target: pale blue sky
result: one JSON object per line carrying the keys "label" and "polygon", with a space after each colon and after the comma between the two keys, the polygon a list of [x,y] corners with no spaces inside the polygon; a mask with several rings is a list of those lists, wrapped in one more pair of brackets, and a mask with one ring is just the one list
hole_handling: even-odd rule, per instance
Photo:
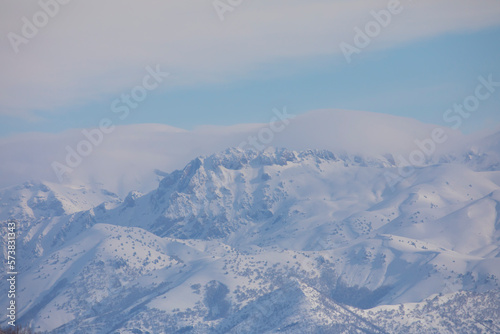
{"label": "pale blue sky", "polygon": [[[266,123],[272,116],[272,109],[286,107],[291,114],[300,114],[310,110],[327,108],[372,111],[415,118],[424,122],[447,125],[442,118],[444,111],[474,92],[480,75],[491,75],[500,82],[500,28],[493,23],[483,27],[436,29],[436,33],[418,36],[410,30],[407,41],[403,32],[394,42],[384,40],[383,33],[348,64],[338,49],[338,38],[348,41],[354,23],[341,37],[332,35],[332,47],[305,54],[281,55],[266,58],[258,54],[244,61],[231,63],[221,71],[222,80],[189,79],[185,83],[182,76],[186,73],[195,78],[202,77],[212,69],[196,68],[189,72],[181,65],[169,66],[169,62],[162,63],[162,68],[171,72],[175,82],[153,92],[124,120],[115,124],[161,123],[187,129],[207,124],[228,125],[239,123]],[[9,101],[0,105],[0,136],[33,131],[58,132],[73,128],[95,127],[103,117],[117,118],[110,110],[110,103],[123,92],[128,92],[145,65],[155,65],[150,61],[137,61],[118,69],[111,69],[107,72],[105,63],[93,76],[85,77],[85,88],[90,90],[109,79],[109,86],[99,89],[99,94],[65,99],[59,95],[71,95],[54,84],[54,91],[40,98],[40,107]],[[500,125],[500,88],[463,124],[462,131],[467,132]],[[19,87],[14,93],[28,100],[33,92],[46,89],[43,78],[24,92]],[[45,42],[42,36],[25,46],[16,59],[27,57]],[[128,68],[134,75],[119,84],[112,83],[120,76],[114,76],[113,71],[123,71]],[[402,17],[400,22],[393,21],[386,35],[396,34],[405,24]],[[81,59],[64,67],[66,71],[86,66]],[[93,46],[92,54],[106,53],[106,47]],[[81,74],[60,81],[67,85],[69,80],[80,81]],[[242,15],[246,9],[242,7],[230,15]],[[363,13],[359,18],[360,25],[368,19]],[[224,26],[227,22],[218,22],[216,17],[214,24]],[[356,9],[362,13],[369,12],[369,8]],[[225,47],[220,49],[221,58],[226,51]],[[41,69],[35,76],[45,75]],[[209,57],[217,58],[218,51]],[[213,68],[221,65],[213,61]],[[4,76],[5,86],[10,87]],[[42,68],[48,62],[40,62]],[[52,45],[49,38],[46,46]],[[48,77],[49,86],[53,78]]]}

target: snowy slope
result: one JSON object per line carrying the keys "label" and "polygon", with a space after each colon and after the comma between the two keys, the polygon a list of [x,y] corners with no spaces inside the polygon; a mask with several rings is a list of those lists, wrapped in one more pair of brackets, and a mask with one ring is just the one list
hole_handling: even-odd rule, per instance
{"label": "snowy slope", "polygon": [[[319,111],[294,118],[283,132],[277,133],[273,144],[287,148],[269,147],[263,150],[225,149],[229,142],[234,147],[265,125],[245,125],[230,127],[202,127],[191,132],[162,126],[140,125],[135,143],[127,142],[131,128],[115,134],[75,171],[75,178],[66,184],[35,180],[0,190],[0,220],[14,219],[18,220],[19,321],[51,333],[234,333],[487,333],[498,331],[500,306],[500,132],[467,137],[446,129],[449,140],[436,148],[436,152],[408,174],[401,174],[400,156],[407,157],[416,148],[415,139],[424,140],[437,127],[397,117],[355,112]],[[2,292],[8,287],[5,280],[0,282]],[[15,149],[15,140],[7,142]],[[0,246],[6,250],[3,237]]]}
{"label": "snowy slope", "polygon": [[14,218],[20,220],[34,220],[46,217],[51,217],[60,216],[90,209],[104,202],[108,202],[113,203],[121,201],[117,195],[104,189],[91,189],[83,185],[77,186],[70,186],[44,181],[29,181],[20,185],[6,188],[0,189],[0,219],[5,220],[10,218]]}
{"label": "snowy slope", "polygon": [[[30,183],[2,190],[2,217],[12,216],[20,220],[20,278],[19,311],[20,321],[32,324],[36,329],[57,333],[161,333],[229,333],[406,332],[417,333],[439,327],[441,333],[456,325],[466,331],[486,331],[483,326],[497,326],[500,262],[499,253],[500,171],[456,160],[438,164],[430,163],[392,186],[387,182],[386,172],[398,169],[390,159],[382,156],[365,157],[321,150],[294,151],[270,148],[261,152],[233,149],[194,159],[182,169],[166,175],[155,190],[145,194],[133,191],[119,204],[115,194],[43,183]],[[441,312],[444,305],[449,312],[463,308],[464,302],[475,306],[459,319],[452,314]],[[434,328],[421,319],[432,319],[436,322]],[[447,295],[428,302],[437,294]],[[395,305],[405,303],[402,310]]]}

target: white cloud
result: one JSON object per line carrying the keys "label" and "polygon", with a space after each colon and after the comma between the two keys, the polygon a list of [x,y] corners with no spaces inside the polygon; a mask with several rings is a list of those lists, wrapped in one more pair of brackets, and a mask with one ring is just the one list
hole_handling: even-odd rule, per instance
{"label": "white cloud", "polygon": [[[255,68],[278,61],[303,59],[320,55],[334,55],[340,52],[338,44],[342,41],[351,42],[354,34],[353,28],[370,20],[370,10],[386,8],[388,1],[376,0],[343,1],[339,0],[245,0],[221,22],[210,0],[161,1],[149,0],[72,1],[61,7],[59,12],[28,44],[19,46],[20,52],[14,53],[7,38],[8,32],[21,33],[23,15],[30,19],[40,8],[37,1],[18,1],[0,0],[0,31],[1,35],[0,62],[3,67],[0,82],[0,114],[28,115],[31,110],[50,110],[122,93],[138,83],[146,66],[158,64],[173,74],[167,83],[172,86],[235,79],[251,74]],[[370,47],[372,49],[389,47],[398,43],[449,32],[477,29],[498,24],[500,16],[500,3],[495,0],[474,1],[470,0],[401,0],[404,10]]]}
{"label": "white cloud", "polygon": [[[232,147],[237,147],[251,136],[258,138],[263,128],[270,128],[270,124],[244,124],[229,126],[205,126],[189,131],[182,130],[165,125],[151,124],[117,126],[113,133],[107,134],[101,144],[95,147],[90,155],[83,157],[81,164],[70,173],[68,182],[75,185],[97,182],[103,184],[105,188],[123,195],[132,189],[144,191],[150,190],[157,184],[152,170],[157,169],[169,172],[182,167],[192,159],[200,155],[207,155]],[[275,133],[269,145],[296,150],[315,149],[326,149],[338,153],[344,152],[369,156],[378,156],[388,153],[408,157],[409,153],[417,148],[414,141],[427,139],[436,126],[422,123],[412,119],[382,114],[352,111],[319,110],[292,118],[284,128],[281,123],[277,124],[282,130]],[[37,133],[16,135],[0,139],[0,151],[4,160],[0,167],[0,187],[21,183],[30,178],[59,182],[51,165],[54,160],[66,165],[67,150],[65,146],[70,146],[74,151],[80,141],[87,139],[79,130],[71,130],[58,134],[45,134]],[[455,147],[462,147],[463,134],[446,128],[450,140],[438,147],[436,153]]]}

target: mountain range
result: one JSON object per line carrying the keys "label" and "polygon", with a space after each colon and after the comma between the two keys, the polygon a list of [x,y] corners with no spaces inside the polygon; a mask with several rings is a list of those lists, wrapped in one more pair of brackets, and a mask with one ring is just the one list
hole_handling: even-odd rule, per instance
{"label": "mountain range", "polygon": [[[191,136],[185,151],[218,151],[193,157],[177,170],[168,166],[179,165],[189,153],[178,154],[170,163],[153,166],[147,158],[148,170],[139,168],[147,181],[117,183],[127,177],[127,171],[117,171],[109,182],[97,174],[94,166],[80,168],[78,178],[66,183],[34,179],[0,189],[0,219],[18,221],[18,321],[49,333],[451,333],[500,333],[500,131],[467,136],[443,127],[446,142],[436,143],[431,155],[425,152],[437,127],[397,117],[375,114],[322,111],[294,118],[266,149],[219,148],[226,139],[236,143],[260,127],[244,126],[223,129],[215,143],[199,149],[198,144],[217,130],[199,129],[191,133],[169,130],[169,139]],[[157,146],[135,158],[132,146],[129,161],[152,155],[167,143],[156,134]],[[426,157],[418,165],[409,163],[415,151]],[[95,155],[102,154],[114,146],[110,143]],[[2,292],[8,287],[5,280],[0,283]],[[5,239],[0,246],[6,250]]]}

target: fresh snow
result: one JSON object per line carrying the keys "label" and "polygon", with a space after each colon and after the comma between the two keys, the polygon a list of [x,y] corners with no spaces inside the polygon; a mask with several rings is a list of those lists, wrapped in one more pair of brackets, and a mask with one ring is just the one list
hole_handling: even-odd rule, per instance
{"label": "fresh snow", "polygon": [[[60,184],[34,180],[0,190],[0,216],[3,221],[14,217],[18,222],[18,322],[31,324],[35,330],[53,333],[443,333],[488,333],[500,330],[499,278],[500,274],[500,173],[498,135],[491,134],[484,138],[462,139],[461,146],[444,148],[408,177],[393,185],[387,184],[386,173],[398,171],[392,157],[380,151],[359,153],[355,147],[347,149],[306,149],[270,148],[260,151],[233,148],[195,157],[181,168],[161,175],[155,188],[149,191],[129,189],[120,198],[104,183]],[[420,128],[402,119],[391,118],[387,127]],[[332,116],[322,111],[303,120],[315,123]],[[376,144],[398,152],[398,146],[382,140]],[[378,122],[377,118],[369,117],[363,122]],[[5,291],[8,282],[2,280],[0,287]],[[187,133],[168,129],[181,136]]]}

